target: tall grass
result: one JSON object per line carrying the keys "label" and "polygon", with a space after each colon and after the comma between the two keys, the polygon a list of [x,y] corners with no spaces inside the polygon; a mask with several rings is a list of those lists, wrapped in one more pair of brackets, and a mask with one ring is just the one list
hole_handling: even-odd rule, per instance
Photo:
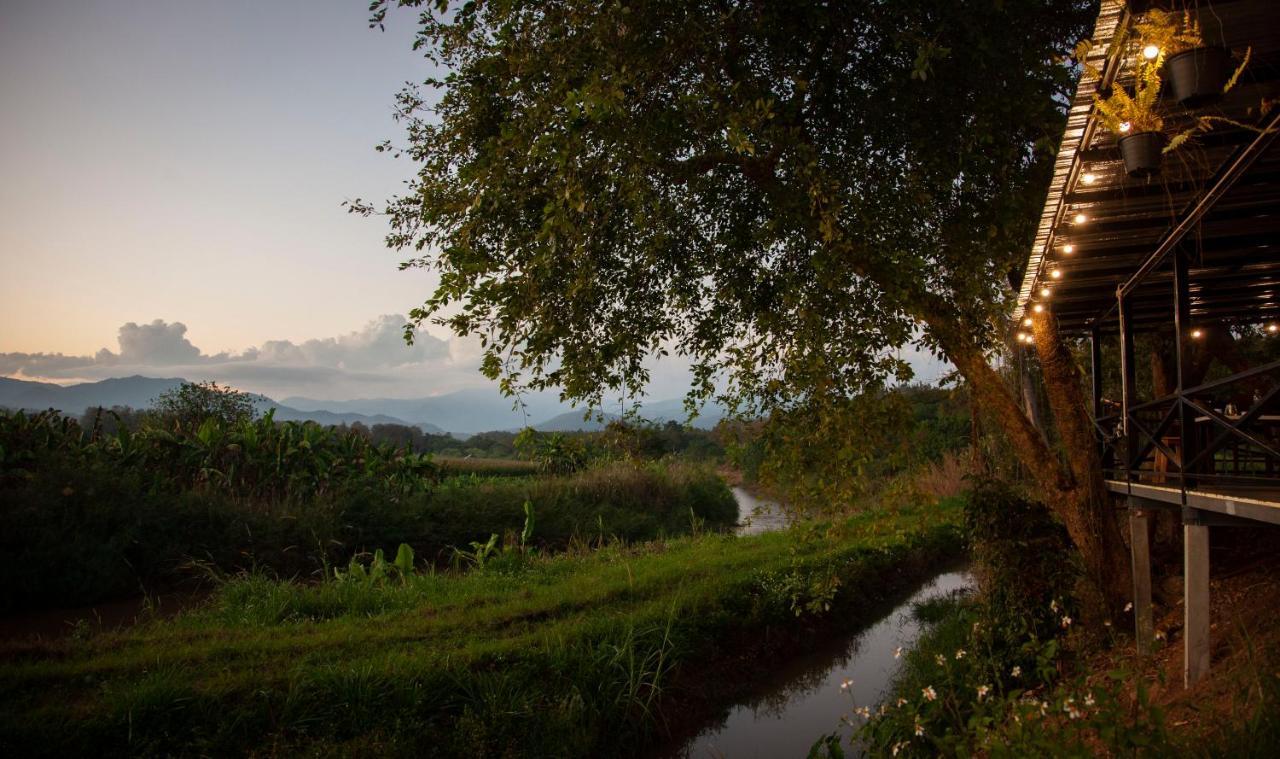
{"label": "tall grass", "polygon": [[857,624],[868,600],[880,597],[959,550],[954,506],[861,517],[839,525],[743,538],[715,534],[636,545],[616,543],[584,556],[511,551],[517,559],[461,575],[421,570],[402,582],[309,584],[273,581],[260,573],[232,580],[204,607],[173,620],[72,641],[0,648],[0,745],[25,756],[96,754],[543,756],[619,756],[639,754],[660,737],[664,721],[687,713],[691,681],[703,667],[738,653],[726,643],[739,637],[763,646],[791,639],[785,631],[822,624]]}

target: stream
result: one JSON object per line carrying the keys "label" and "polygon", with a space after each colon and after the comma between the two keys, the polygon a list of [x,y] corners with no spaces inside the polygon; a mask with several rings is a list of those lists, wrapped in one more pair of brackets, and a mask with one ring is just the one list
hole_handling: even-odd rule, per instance
{"label": "stream", "polygon": [[[820,737],[838,730],[848,756],[862,755],[849,741],[855,729],[845,718],[860,722],[851,712],[857,706],[868,706],[874,711],[887,695],[901,662],[893,656],[896,648],[911,649],[922,630],[912,611],[918,602],[973,588],[973,579],[967,570],[943,571],[924,583],[884,617],[850,637],[838,638],[784,661],[763,663],[767,669],[749,697],[729,707],[722,717],[704,727],[690,739],[664,752],[662,756],[695,759],[774,757],[803,757]],[[749,535],[786,527],[787,520],[778,505],[734,487],[740,510],[739,535]],[[847,679],[851,686],[846,690],[841,687]]]}

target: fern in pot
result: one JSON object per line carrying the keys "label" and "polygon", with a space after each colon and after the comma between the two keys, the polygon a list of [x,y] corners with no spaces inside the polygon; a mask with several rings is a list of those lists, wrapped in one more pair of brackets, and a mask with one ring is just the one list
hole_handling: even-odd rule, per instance
{"label": "fern in pot", "polygon": [[1139,63],[1132,93],[1122,86],[1115,86],[1106,97],[1095,96],[1094,116],[1110,131],[1116,135],[1126,171],[1132,177],[1149,177],[1160,173],[1163,154],[1169,147],[1163,129],[1163,120],[1156,110],[1161,84],[1158,66],[1148,60]]}
{"label": "fern in pot", "polygon": [[1164,77],[1168,82],[1172,97],[1181,105],[1188,108],[1198,108],[1218,101],[1236,82],[1249,60],[1251,50],[1246,50],[1243,60],[1233,73],[1230,52],[1223,47],[1205,44],[1198,21],[1189,12],[1177,13],[1152,9],[1134,24],[1134,33],[1141,42],[1144,56],[1164,65]]}

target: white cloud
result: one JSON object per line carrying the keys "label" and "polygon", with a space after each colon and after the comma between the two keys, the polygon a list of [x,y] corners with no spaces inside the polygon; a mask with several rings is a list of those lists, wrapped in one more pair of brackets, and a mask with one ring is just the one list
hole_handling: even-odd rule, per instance
{"label": "white cloud", "polygon": [[91,357],[44,353],[0,353],[0,375],[63,382],[138,374],[178,376],[194,380],[211,379],[271,395],[318,393],[331,398],[365,395],[423,395],[487,383],[478,372],[479,351],[469,340],[444,340],[420,331],[411,346],[404,341],[405,317],[385,314],[367,323],[363,328],[339,336],[302,341],[271,340],[237,353],[206,354],[186,338],[186,324],[157,319],[147,324],[127,323],[118,330],[118,353],[104,348]]}

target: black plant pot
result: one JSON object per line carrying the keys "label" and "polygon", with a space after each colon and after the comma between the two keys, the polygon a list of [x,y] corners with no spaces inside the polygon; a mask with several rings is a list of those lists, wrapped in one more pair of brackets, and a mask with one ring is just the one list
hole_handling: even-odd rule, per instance
{"label": "black plant pot", "polygon": [[1170,85],[1173,96],[1183,107],[1196,108],[1221,100],[1223,91],[1231,73],[1231,58],[1227,50],[1221,47],[1201,47],[1184,51],[1168,58],[1166,62],[1166,78]]}
{"label": "black plant pot", "polygon": [[1126,170],[1130,177],[1143,178],[1160,174],[1165,136],[1162,132],[1154,131],[1127,135],[1119,140],[1119,146]]}

